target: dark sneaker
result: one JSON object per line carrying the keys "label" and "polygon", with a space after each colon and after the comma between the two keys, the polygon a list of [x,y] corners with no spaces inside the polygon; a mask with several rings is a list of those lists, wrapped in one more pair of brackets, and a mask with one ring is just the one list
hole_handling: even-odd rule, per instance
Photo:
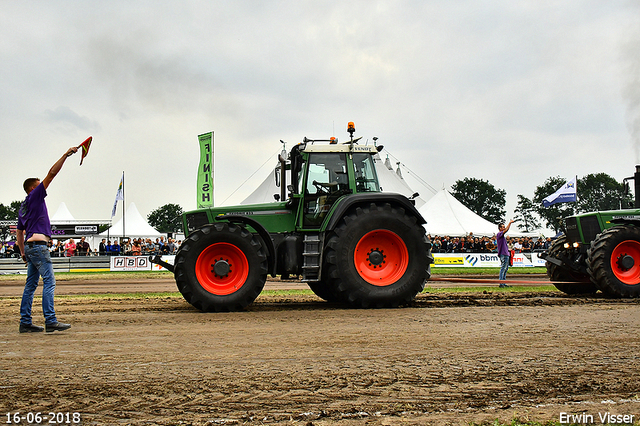
{"label": "dark sneaker", "polygon": [[40,332],[44,331],[44,327],[38,326],[31,324],[24,324],[20,323],[19,332],[22,333],[36,332]]}
{"label": "dark sneaker", "polygon": [[46,332],[63,331],[68,329],[72,326],[69,324],[61,323],[59,322],[55,322],[57,323],[50,324],[46,324]]}
{"label": "dark sneaker", "polygon": [[499,286],[499,288],[509,288],[512,286],[506,285],[508,284],[501,283]]}

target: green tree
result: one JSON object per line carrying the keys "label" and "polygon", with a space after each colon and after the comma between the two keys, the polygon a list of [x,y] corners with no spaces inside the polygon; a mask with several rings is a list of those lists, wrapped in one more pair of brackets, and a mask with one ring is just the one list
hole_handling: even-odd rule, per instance
{"label": "green tree", "polygon": [[149,224],[158,231],[162,233],[169,233],[182,232],[182,216],[183,210],[178,204],[166,204],[151,212],[147,217]]}
{"label": "green tree", "polygon": [[22,201],[12,201],[9,205],[5,206],[4,204],[0,203],[0,220],[18,220],[18,212]]}
{"label": "green tree", "polygon": [[540,223],[536,216],[536,209],[532,201],[528,198],[519,194],[518,196],[518,203],[515,212],[515,219],[518,224],[519,229],[525,232],[531,232],[536,229],[540,228]]}
{"label": "green tree", "polygon": [[498,223],[504,220],[506,200],[506,191],[501,189],[497,189],[487,181],[480,179],[466,177],[462,180],[457,180],[452,187],[452,195],[471,210],[482,217],[494,223]]}
{"label": "green tree", "polygon": [[[22,201],[14,201],[7,205],[0,203],[0,221],[14,221],[18,219],[18,212]],[[0,241],[5,241],[9,239],[10,235],[10,227],[9,223],[5,222],[5,223],[0,224]]]}
{"label": "green tree", "polygon": [[542,200],[555,192],[559,188],[568,181],[565,179],[558,176],[546,179],[543,185],[536,187],[532,201],[538,214],[545,223],[546,227],[558,232],[563,229],[562,218],[575,214],[575,203],[558,203],[546,208],[542,205]]}
{"label": "green tree", "polygon": [[605,173],[599,173],[595,174],[590,174],[578,180],[577,190],[578,194],[577,209],[578,212],[585,212],[611,210],[617,210],[628,207],[633,201],[629,195],[625,194],[624,185],[618,182],[612,177]]}

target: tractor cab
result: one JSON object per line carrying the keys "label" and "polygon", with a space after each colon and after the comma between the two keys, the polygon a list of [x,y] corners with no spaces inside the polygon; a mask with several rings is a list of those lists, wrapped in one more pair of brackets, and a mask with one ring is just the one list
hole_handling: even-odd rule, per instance
{"label": "tractor cab", "polygon": [[300,229],[319,229],[338,200],[350,194],[380,192],[373,156],[379,151],[375,146],[359,146],[351,142],[339,145],[335,139],[324,141],[310,140],[305,138],[304,142],[294,147],[291,152],[291,164],[292,184],[289,188],[291,202],[298,206],[298,217],[297,224]]}

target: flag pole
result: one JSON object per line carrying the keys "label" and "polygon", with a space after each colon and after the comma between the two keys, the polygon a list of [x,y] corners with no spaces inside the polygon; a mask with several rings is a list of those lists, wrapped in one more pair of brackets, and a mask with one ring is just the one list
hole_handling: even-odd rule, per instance
{"label": "flag pole", "polygon": [[123,193],[122,192],[123,198],[123,222],[123,239],[124,241],[125,233],[125,208],[126,204],[125,199],[125,189],[124,176],[124,172],[123,170],[122,185],[123,183],[122,187]]}

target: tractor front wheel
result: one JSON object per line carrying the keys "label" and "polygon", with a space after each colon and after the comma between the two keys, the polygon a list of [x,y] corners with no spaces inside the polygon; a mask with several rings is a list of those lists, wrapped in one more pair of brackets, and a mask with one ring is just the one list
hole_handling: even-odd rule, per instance
{"label": "tractor front wheel", "polygon": [[174,271],[177,285],[185,300],[197,308],[205,312],[214,311],[231,311],[243,309],[257,298],[264,286],[267,274],[267,257],[259,239],[240,225],[223,222],[204,226],[190,234],[185,240],[176,256]]}
{"label": "tractor front wheel", "polygon": [[342,219],[330,236],[327,243],[324,270],[326,274],[323,280],[339,300],[355,307],[394,307],[411,302],[419,292],[423,290],[426,281],[430,276],[430,265],[433,261],[424,228],[417,221],[415,217],[407,215],[402,208],[393,207],[389,204],[372,204],[366,207],[357,208]]}
{"label": "tractor front wheel", "polygon": [[615,226],[604,231],[596,237],[591,246],[589,254],[589,268],[592,279],[602,291],[609,295],[620,297],[640,297],[640,228],[633,226]]}
{"label": "tractor front wheel", "polygon": [[[548,275],[551,281],[557,289],[569,295],[582,294],[592,294],[597,292],[598,288],[592,283],[589,275],[574,271],[569,271],[558,266],[548,261],[546,265]],[[564,244],[568,241],[565,235],[556,239],[549,248],[548,256],[553,258],[567,260],[571,259],[571,253],[569,249],[564,248]]]}

